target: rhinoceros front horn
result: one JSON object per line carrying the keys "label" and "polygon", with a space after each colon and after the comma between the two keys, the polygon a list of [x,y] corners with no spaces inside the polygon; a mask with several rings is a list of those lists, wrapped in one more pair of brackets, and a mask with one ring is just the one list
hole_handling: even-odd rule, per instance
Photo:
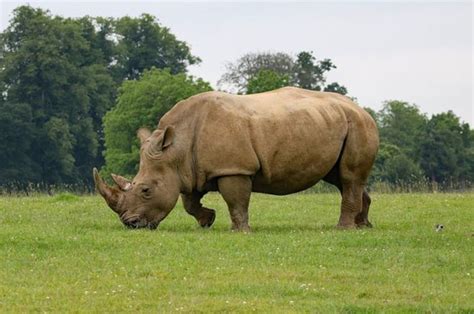
{"label": "rhinoceros front horn", "polygon": [[102,196],[106,201],[110,208],[114,210],[115,212],[120,213],[120,211],[118,207],[117,207],[121,192],[116,189],[109,187],[102,179],[99,174],[97,169],[95,167],[93,170],[93,176],[95,184],[95,186],[97,190]]}

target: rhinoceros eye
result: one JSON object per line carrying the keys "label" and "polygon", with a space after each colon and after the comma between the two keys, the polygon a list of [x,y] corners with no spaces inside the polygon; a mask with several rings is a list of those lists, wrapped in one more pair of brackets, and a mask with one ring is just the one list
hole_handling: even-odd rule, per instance
{"label": "rhinoceros eye", "polygon": [[141,193],[142,197],[147,199],[150,198],[151,198],[151,191],[150,187],[142,187],[141,189]]}

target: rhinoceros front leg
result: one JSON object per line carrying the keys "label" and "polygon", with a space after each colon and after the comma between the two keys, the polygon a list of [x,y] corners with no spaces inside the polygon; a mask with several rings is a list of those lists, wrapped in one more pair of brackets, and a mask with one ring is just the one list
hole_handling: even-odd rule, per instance
{"label": "rhinoceros front leg", "polygon": [[226,176],[218,179],[218,189],[228,206],[232,222],[232,230],[239,231],[249,232],[250,228],[248,222],[248,210],[252,184],[250,177],[246,176]]}
{"label": "rhinoceros front leg", "polygon": [[206,228],[211,226],[214,222],[216,214],[215,216],[215,210],[203,207],[200,201],[205,194],[194,192],[190,194],[181,194],[181,196],[185,210],[196,219],[201,227]]}

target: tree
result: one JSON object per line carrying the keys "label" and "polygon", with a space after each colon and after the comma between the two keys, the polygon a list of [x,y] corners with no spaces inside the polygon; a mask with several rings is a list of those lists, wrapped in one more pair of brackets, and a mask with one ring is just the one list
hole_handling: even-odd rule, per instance
{"label": "tree", "polygon": [[288,85],[300,87],[313,90],[325,90],[345,94],[347,93],[346,88],[335,82],[326,86],[326,73],[336,67],[330,59],[326,59],[318,61],[314,56],[312,52],[307,52],[303,51],[298,54],[296,59],[292,56],[286,53],[281,52],[275,53],[250,53],[246,54],[233,63],[226,64],[226,71],[219,81],[220,86],[228,85],[230,87],[234,87],[238,93],[248,93],[247,89],[251,79],[255,79],[261,70],[271,71],[277,75],[288,79]]}
{"label": "tree", "polygon": [[330,59],[319,60],[318,62],[312,52],[301,51],[297,56],[295,66],[296,83],[299,87],[311,90],[321,91],[322,90],[336,92],[343,94],[347,93],[346,87],[341,86],[337,83],[332,83],[326,87],[325,86],[326,79],[325,74],[336,67]]}
{"label": "tree", "polygon": [[[7,107],[18,106],[14,114],[25,113],[25,122],[6,113],[3,118],[11,117],[15,123],[10,123],[10,127],[19,126],[26,122],[31,123],[31,138],[23,145],[8,147],[10,156],[17,154],[28,169],[35,169],[36,175],[30,176],[31,180],[53,183],[91,182],[89,171],[92,167],[102,165],[104,161],[102,153],[104,146],[103,116],[113,106],[117,88],[124,79],[136,79],[145,69],[153,67],[168,68],[171,73],[185,72],[188,65],[199,62],[198,58],[192,55],[186,43],[178,40],[168,29],[160,25],[153,16],[145,14],[138,18],[125,17],[120,19],[83,17],[76,19],[53,16],[47,11],[26,6],[20,6],[14,10],[12,20],[0,37],[0,99]],[[2,164],[3,173],[9,173],[9,179],[14,174],[13,165],[18,165],[14,161]],[[0,146],[9,146],[11,142],[1,142]],[[10,137],[4,136],[2,140],[9,141]]]}
{"label": "tree", "polygon": [[288,54],[281,52],[276,53],[248,53],[244,55],[235,62],[226,64],[226,71],[220,79],[218,84],[221,85],[227,84],[237,88],[237,93],[246,93],[248,84],[250,79],[256,77],[260,70],[268,70],[280,76],[292,76],[295,65],[293,57]]}
{"label": "tree", "polygon": [[381,142],[372,174],[372,181],[382,181],[394,184],[404,184],[417,182],[423,178],[423,172],[419,165],[405,154],[398,146],[385,142]]}
{"label": "tree", "polygon": [[38,172],[37,178],[47,183],[81,182],[90,178],[83,170],[93,164],[98,153],[99,133],[103,113],[111,107],[113,103],[115,85],[108,71],[107,62],[101,50],[88,41],[92,34],[91,23],[87,20],[76,20],[53,17],[46,11],[25,6],[21,6],[14,10],[13,18],[1,37],[0,79],[6,103],[28,105],[34,132],[29,150],[30,162]]}
{"label": "tree", "polygon": [[133,81],[124,81],[120,89],[116,106],[105,115],[104,122],[106,149],[105,153],[106,167],[102,172],[107,173],[114,172],[131,176],[137,172],[139,159],[139,144],[135,134],[140,127],[155,129],[160,118],[179,101],[201,92],[212,90],[208,82],[181,74],[174,75],[168,70],[153,69],[145,72],[139,80]]}
{"label": "tree", "polygon": [[378,114],[378,122],[381,141],[395,145],[401,149],[401,151],[414,161],[419,162],[419,143],[421,142],[423,135],[423,131],[426,125],[427,119],[424,114],[420,113],[419,108],[415,105],[410,104],[406,102],[393,100],[394,101],[386,101],[382,109]]}
{"label": "tree", "polygon": [[474,160],[472,152],[473,140],[472,131],[467,123],[461,123],[459,119],[451,110],[450,112],[433,115],[427,124],[423,140],[421,143],[421,164],[424,170],[430,179],[439,183],[444,182],[453,182],[467,180],[474,182]]}
{"label": "tree", "polygon": [[26,104],[16,104],[0,101],[0,184],[5,184],[12,181],[23,182],[33,181],[37,179],[37,174],[35,166],[30,157],[31,145],[34,139],[34,125],[32,121],[31,107]]}
{"label": "tree", "polygon": [[143,14],[138,18],[124,17],[119,19],[114,22],[115,28],[115,36],[118,40],[116,60],[116,64],[113,67],[119,80],[126,79],[137,79],[144,70],[153,67],[161,69],[165,68],[169,69],[172,74],[186,72],[187,66],[200,62],[199,58],[192,55],[188,46],[185,42],[177,40],[175,36],[167,28],[160,25],[154,16],[147,14]]}
{"label": "tree", "polygon": [[466,182],[474,182],[474,132],[467,123],[461,123],[458,117],[451,112],[434,115],[430,118],[420,112],[417,106],[401,101],[386,101],[382,110],[377,113],[369,111],[378,123],[381,142],[373,173],[373,180],[379,180],[396,184],[401,183],[409,183],[426,178],[433,182],[454,186]]}
{"label": "tree", "polygon": [[262,92],[269,91],[289,85],[289,79],[287,75],[280,75],[276,73],[271,70],[260,70],[255,76],[250,78],[248,82],[247,90],[247,94],[261,93]]}

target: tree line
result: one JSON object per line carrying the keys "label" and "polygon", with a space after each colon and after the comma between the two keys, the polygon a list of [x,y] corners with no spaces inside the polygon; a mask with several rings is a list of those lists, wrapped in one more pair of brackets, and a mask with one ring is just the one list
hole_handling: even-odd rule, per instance
{"label": "tree line", "polygon": [[12,19],[0,37],[0,185],[12,182],[43,182],[47,184],[73,184],[83,182],[90,185],[90,169],[95,165],[102,165],[104,161],[102,152],[104,151],[103,117],[115,104],[118,89],[124,81],[137,80],[146,68],[167,68],[171,74],[186,73],[187,66],[200,62],[199,58],[191,54],[190,49],[186,43],[177,39],[167,28],[160,25],[153,16],[145,14],[137,18],[124,17],[119,19],[86,17],[75,19],[53,16],[47,11],[26,6],[20,6],[14,10]]}
{"label": "tree line", "polygon": [[[101,167],[104,174],[114,172],[130,176],[137,172],[139,148],[135,133],[140,126],[156,127],[160,117],[179,101],[200,92],[212,90],[209,83],[186,74],[189,66],[200,62],[199,57],[193,55],[187,43],[179,40],[153,16],[144,14],[137,18],[125,17],[119,18],[85,17],[73,19],[54,16],[47,11],[21,5],[15,10],[8,26],[0,36],[0,185],[16,184],[20,186],[31,184],[58,185],[71,184],[91,186],[90,169],[95,166]],[[421,112],[416,105],[397,100],[384,102],[380,112],[365,108],[374,118],[379,126],[381,145],[370,183],[384,182],[393,185],[427,182],[454,187],[458,186],[469,187],[474,180],[474,131],[451,111],[430,116]],[[326,75],[336,67],[330,59],[319,59],[310,51],[301,51],[294,56],[283,52],[248,53],[234,62],[228,63],[219,83],[220,88],[243,94],[262,92],[285,86],[297,86],[311,90],[336,92],[351,97],[347,88],[336,82],[327,83]]]}

